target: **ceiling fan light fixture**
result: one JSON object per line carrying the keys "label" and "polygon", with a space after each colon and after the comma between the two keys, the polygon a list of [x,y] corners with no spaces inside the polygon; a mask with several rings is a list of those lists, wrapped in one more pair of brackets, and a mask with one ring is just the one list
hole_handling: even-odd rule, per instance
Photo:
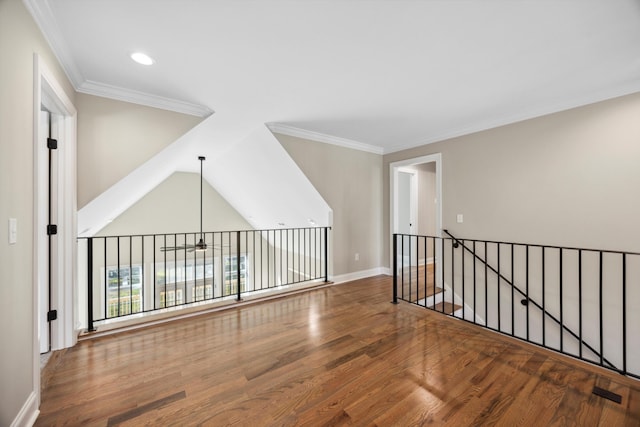
{"label": "ceiling fan light fixture", "polygon": [[201,237],[199,241],[195,246],[195,251],[198,252],[203,252],[207,250],[207,245]]}
{"label": "ceiling fan light fixture", "polygon": [[135,52],[130,55],[132,60],[139,64],[149,66],[149,65],[153,65],[155,61],[149,56],[144,53],[140,52]]}

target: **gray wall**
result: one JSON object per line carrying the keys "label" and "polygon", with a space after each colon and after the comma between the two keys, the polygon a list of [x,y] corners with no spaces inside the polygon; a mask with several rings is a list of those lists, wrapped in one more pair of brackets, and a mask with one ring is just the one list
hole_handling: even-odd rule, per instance
{"label": "gray wall", "polygon": [[[384,156],[383,178],[384,190],[383,202],[384,252],[383,261],[388,267],[389,259],[389,163],[435,153],[442,153],[443,185],[443,225],[459,237],[625,250],[640,251],[640,227],[636,224],[640,214],[640,199],[636,196],[640,187],[640,93],[497,128]],[[456,224],[457,213],[464,213],[464,223]]]}
{"label": "gray wall", "polygon": [[[196,232],[200,230],[200,174],[178,172],[173,174],[97,234],[102,236]],[[231,206],[220,196],[221,195],[204,180],[203,189],[203,231],[243,230],[252,229],[248,222]]]}
{"label": "gray wall", "polygon": [[[382,156],[280,134],[275,134],[279,141],[333,210],[333,229],[330,236],[333,241],[334,276],[364,271],[380,267],[381,263],[382,175]],[[355,260],[355,253],[359,253],[359,261]]]}
{"label": "gray wall", "polygon": [[78,172],[78,210],[82,207],[181,136],[200,122],[201,118],[140,105],[84,94],[77,94],[78,124],[77,166]]}
{"label": "gray wall", "polygon": [[[2,283],[0,287],[0,334],[2,338],[0,349],[0,425],[7,426],[14,420],[32,392],[34,359],[38,350],[33,348],[34,334],[33,256],[34,184],[33,114],[34,84],[34,53],[39,54],[71,100],[75,102],[75,93],[45,40],[21,1],[17,0],[0,0],[0,149],[2,153],[0,157],[0,270],[2,274]],[[8,245],[8,218],[16,218],[18,225],[18,242],[14,245]]]}

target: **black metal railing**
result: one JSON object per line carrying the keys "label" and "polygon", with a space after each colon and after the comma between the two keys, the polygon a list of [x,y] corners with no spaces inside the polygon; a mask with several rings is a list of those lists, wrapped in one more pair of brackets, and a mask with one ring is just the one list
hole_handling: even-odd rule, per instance
{"label": "black metal railing", "polygon": [[640,324],[640,253],[457,238],[444,230],[450,237],[442,237],[395,234],[393,241],[393,301],[403,300],[435,310],[510,336],[640,379],[640,341],[637,330],[629,326]]}
{"label": "black metal railing", "polygon": [[[86,305],[87,330],[94,331],[97,322],[160,310],[173,309],[208,302],[234,298],[239,301],[246,294],[316,281],[328,282],[328,227],[300,228],[141,235],[86,237],[78,239],[80,280],[86,279]],[[206,248],[198,241],[202,238]]]}

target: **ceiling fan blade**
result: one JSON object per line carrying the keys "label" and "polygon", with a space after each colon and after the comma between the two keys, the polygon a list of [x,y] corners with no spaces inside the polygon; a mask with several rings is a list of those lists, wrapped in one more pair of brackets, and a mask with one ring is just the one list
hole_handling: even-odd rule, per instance
{"label": "ceiling fan blade", "polygon": [[172,251],[188,249],[196,247],[193,245],[179,245],[181,246],[162,247],[159,249],[162,251]]}

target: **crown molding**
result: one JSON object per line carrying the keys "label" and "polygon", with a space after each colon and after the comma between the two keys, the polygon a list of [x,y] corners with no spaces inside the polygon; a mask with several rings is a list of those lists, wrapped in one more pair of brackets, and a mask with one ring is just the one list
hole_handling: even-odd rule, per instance
{"label": "crown molding", "polygon": [[74,61],[72,56],[67,48],[63,37],[51,8],[49,0],[22,0],[25,6],[32,16],[44,37],[74,88],[77,90],[85,79]]}
{"label": "crown molding", "polygon": [[50,0],[22,0],[25,6],[33,18],[74,88],[78,92],[134,103],[200,117],[208,117],[214,112],[207,107],[178,100],[163,97],[88,80],[82,74],[67,47],[50,4]]}
{"label": "crown molding", "polygon": [[384,154],[384,149],[380,147],[344,138],[329,135],[317,132],[302,129],[279,123],[268,123],[267,126],[271,132],[310,140],[314,141],[338,146],[380,155]]}
{"label": "crown molding", "polygon": [[389,154],[455,138],[505,126],[528,120],[534,119],[570,110],[587,106],[640,92],[640,81],[635,81],[624,85],[563,100],[552,105],[533,107],[524,112],[503,116],[496,118],[480,121],[465,127],[431,136],[412,143],[397,145],[384,150],[384,154]]}
{"label": "crown molding", "polygon": [[213,114],[212,110],[205,106],[174,99],[159,96],[98,82],[87,80],[82,83],[77,89],[78,92],[142,105],[176,112],[205,118]]}

